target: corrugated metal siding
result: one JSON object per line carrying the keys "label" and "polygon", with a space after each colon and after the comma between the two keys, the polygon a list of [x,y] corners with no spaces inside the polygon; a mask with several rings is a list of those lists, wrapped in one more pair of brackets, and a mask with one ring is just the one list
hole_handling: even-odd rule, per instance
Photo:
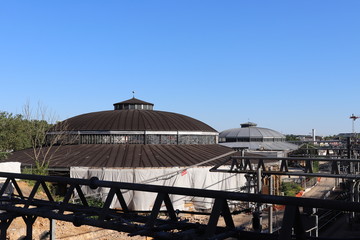
{"label": "corrugated metal siding", "polygon": [[[189,166],[221,155],[232,151],[232,149],[224,146],[216,145],[136,145],[117,145],[113,144],[109,145],[97,144],[88,145],[84,144],[82,145],[69,145],[61,146],[54,154],[55,146],[50,150],[54,155],[50,162],[50,167],[67,167],[74,166],[97,167],[124,168],[151,167],[162,167]],[[17,161],[26,164],[34,164],[34,162],[30,157],[32,149],[19,151],[11,155],[6,161]],[[205,165],[212,166],[219,161],[215,161]]]}
{"label": "corrugated metal siding", "polygon": [[269,150],[279,151],[290,150],[296,150],[300,146],[286,142],[227,142],[225,143],[220,143],[220,145],[229,147],[234,148],[247,148],[252,150],[256,150],[260,149]]}
{"label": "corrugated metal siding", "polygon": [[249,138],[247,137],[254,138],[270,137],[279,138],[284,138],[286,137],[282,134],[274,130],[266,128],[254,127],[248,127],[244,128],[235,128],[222,131],[219,135],[220,138]]}
{"label": "corrugated metal siding", "polygon": [[[142,131],[146,130],[157,131],[195,131],[216,132],[216,130],[204,123],[193,118],[180,114],[167,112],[148,110],[112,110],[108,111],[96,112],[79,115],[68,119],[64,121],[67,130],[76,131],[121,131],[135,131],[139,130]],[[56,130],[65,130],[63,129],[55,129]]]}

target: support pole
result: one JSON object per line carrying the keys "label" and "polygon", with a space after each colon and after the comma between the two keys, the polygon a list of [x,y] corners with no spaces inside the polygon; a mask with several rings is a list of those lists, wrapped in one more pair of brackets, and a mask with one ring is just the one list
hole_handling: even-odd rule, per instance
{"label": "support pole", "polygon": [[[269,208],[269,214],[268,218],[269,232],[270,234],[273,233],[273,204],[271,204]],[[273,176],[269,176],[269,195],[272,195],[273,193]]]}
{"label": "support pole", "polygon": [[259,167],[257,170],[257,194],[261,194],[262,190],[262,169]]}
{"label": "support pole", "polygon": [[[253,213],[253,217],[252,222],[253,228],[255,232],[261,232],[262,230],[262,222],[261,207],[261,203],[257,202],[256,205],[255,211]],[[262,190],[262,170],[259,166],[256,173],[257,185],[257,194],[261,194]]]}
{"label": "support pole", "polygon": [[32,240],[32,235],[33,225],[37,217],[36,216],[32,216],[26,215],[27,216],[23,216],[24,221],[26,225],[26,235],[25,240]]}
{"label": "support pole", "polygon": [[56,238],[56,220],[54,219],[50,219],[50,240],[55,240]]}
{"label": "support pole", "polygon": [[[352,181],[348,180],[348,181],[350,185],[350,202],[355,202],[355,185],[356,185],[354,181]],[[350,212],[349,215],[349,222],[351,226],[355,218],[355,212]]]}
{"label": "support pole", "polygon": [[0,240],[6,240],[7,238],[7,230],[13,220],[13,218],[8,218],[10,219],[5,219],[0,222]]}

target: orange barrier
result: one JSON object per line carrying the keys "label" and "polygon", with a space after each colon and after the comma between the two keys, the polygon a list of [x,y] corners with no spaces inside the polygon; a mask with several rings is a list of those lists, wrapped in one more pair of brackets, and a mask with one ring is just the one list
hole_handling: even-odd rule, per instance
{"label": "orange barrier", "polygon": [[304,193],[304,191],[301,191],[294,196],[298,197],[302,197],[302,196]]}

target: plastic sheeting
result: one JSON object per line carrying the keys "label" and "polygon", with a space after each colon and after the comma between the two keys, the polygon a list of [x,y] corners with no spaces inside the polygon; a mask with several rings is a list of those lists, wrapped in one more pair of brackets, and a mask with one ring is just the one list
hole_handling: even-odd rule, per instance
{"label": "plastic sheeting", "polygon": [[[77,178],[88,179],[95,176],[102,180],[118,182],[141,183],[156,185],[190,188],[206,189],[228,191],[240,191],[241,187],[245,186],[246,180],[243,174],[236,174],[213,172],[209,172],[210,167],[197,167],[184,170],[178,167],[170,168],[154,168],[132,169],[91,168],[85,167],[70,167],[70,177]],[[137,191],[123,190],[122,192],[125,200],[130,209],[134,210],[143,211],[152,210],[153,205],[156,197],[156,193]],[[178,195],[169,195],[175,209],[184,210],[188,210],[193,207],[197,210],[203,210],[210,209],[214,199],[207,199],[203,198]],[[86,196],[92,196],[96,198],[100,197],[104,202],[109,191],[109,188],[100,188],[93,190],[86,186],[82,186],[82,190]],[[118,201],[115,197],[110,207],[115,208],[121,207]]]}
{"label": "plastic sheeting", "polygon": [[[21,173],[21,163],[19,162],[2,162],[4,163],[0,163],[0,170],[1,172],[16,173]],[[8,185],[5,191],[5,194],[9,195],[13,193],[14,187],[12,183]],[[0,178],[0,188],[2,188],[4,183],[6,180],[6,178]]]}
{"label": "plastic sheeting", "polygon": [[[0,163],[0,170],[1,172],[16,173],[21,173],[21,163],[19,162],[2,162],[4,163]],[[7,179],[5,178],[0,178],[0,182],[3,182]]]}

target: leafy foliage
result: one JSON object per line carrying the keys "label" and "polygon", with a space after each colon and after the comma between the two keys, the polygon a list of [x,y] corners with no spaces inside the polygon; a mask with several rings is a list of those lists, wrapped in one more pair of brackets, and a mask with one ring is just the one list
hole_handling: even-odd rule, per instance
{"label": "leafy foliage", "polygon": [[91,197],[87,197],[86,199],[88,204],[90,205],[88,206],[102,208],[104,206],[104,202],[101,201],[103,200]]}
{"label": "leafy foliage", "polygon": [[14,115],[10,113],[4,112],[0,112],[0,151],[4,152],[11,151],[15,151],[31,147],[31,141],[28,137],[29,123],[28,121],[24,119],[22,115]]}
{"label": "leafy foliage", "polygon": [[44,120],[44,114],[39,116],[41,120],[32,118],[29,106],[26,107],[25,115],[15,115],[5,112],[0,112],[0,160],[6,158],[11,152],[31,148],[33,149],[33,154],[29,157],[33,159],[35,163],[35,167],[32,171],[32,174],[43,175],[47,175],[49,162],[48,149],[43,151],[49,144],[46,138],[47,132],[53,125]]}
{"label": "leafy foliage", "polygon": [[295,156],[299,155],[306,156],[317,156],[317,148],[314,144],[310,143],[304,143],[306,144],[302,144],[299,149],[295,150],[291,152],[291,156]]}
{"label": "leafy foliage", "polygon": [[31,140],[29,137],[29,128],[30,126],[29,121],[25,120],[22,115],[14,115],[10,113],[4,112],[0,112],[0,159],[5,158],[8,153],[12,151],[16,151],[32,147],[31,146]]}
{"label": "leafy foliage", "polygon": [[46,133],[52,125],[48,123],[44,120],[33,120],[25,119],[21,114],[14,115],[10,113],[4,112],[0,112],[0,148],[1,156],[5,156],[7,152],[16,151],[33,147],[33,146],[37,147],[42,146],[45,142],[46,137]]}
{"label": "leafy foliage", "polygon": [[286,196],[294,196],[303,189],[302,188],[299,184],[298,184],[294,182],[283,182],[281,186],[281,191],[285,193],[283,194]]}
{"label": "leafy foliage", "polygon": [[299,138],[295,135],[291,134],[289,135],[285,135],[286,137],[286,141],[299,141]]}

